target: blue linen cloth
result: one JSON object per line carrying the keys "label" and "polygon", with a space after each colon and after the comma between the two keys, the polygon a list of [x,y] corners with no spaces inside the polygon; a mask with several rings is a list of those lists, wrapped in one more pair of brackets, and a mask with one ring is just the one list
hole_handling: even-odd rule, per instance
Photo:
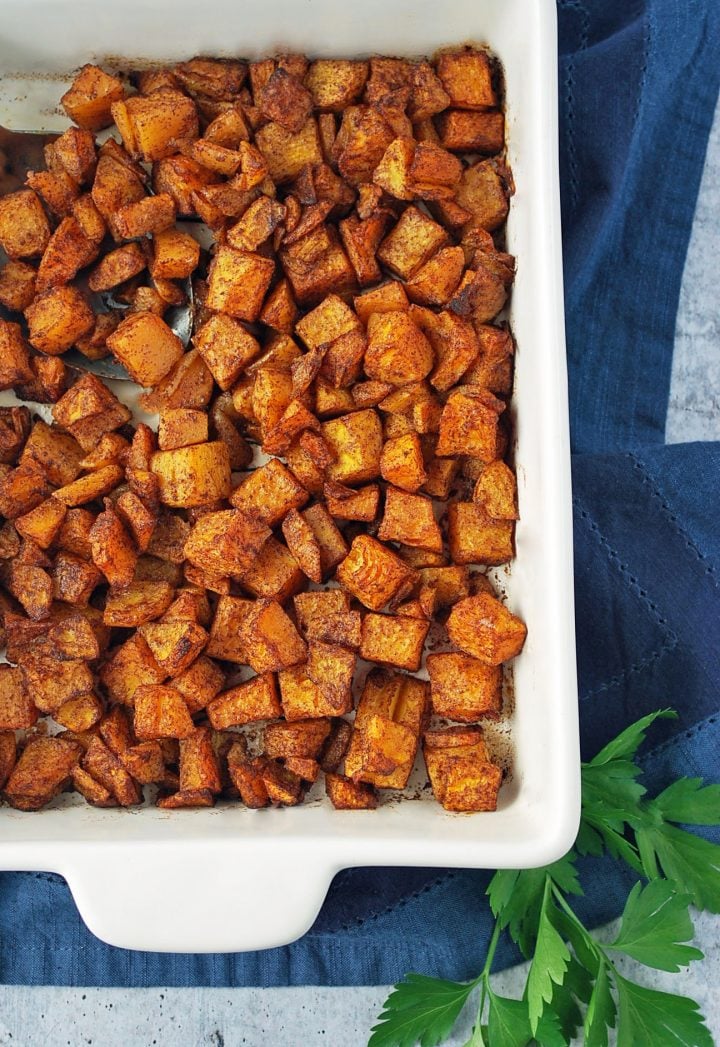
{"label": "blue linen cloth", "polygon": [[[720,75],[720,7],[715,0],[559,0],[561,144],[566,298],[573,459],[578,656],[583,754],[590,756],[626,723],[659,706],[675,705],[681,717],[655,729],[644,762],[651,789],[681,774],[716,778],[720,736],[719,592],[720,536],[709,501],[720,484],[720,444],[663,445],[679,287]],[[490,931],[490,914],[483,895],[489,872],[415,869],[354,869],[338,874],[315,925],[302,940],[283,948],[247,954],[179,955],[136,953],[108,947],[93,937],[81,922],[63,879],[49,874],[0,874],[0,983],[111,986],[186,986],[386,984],[412,970],[464,980],[481,968]],[[587,859],[586,894],[577,907],[592,925],[617,916],[633,877],[610,860]],[[499,968],[519,958],[509,943],[499,948]]]}

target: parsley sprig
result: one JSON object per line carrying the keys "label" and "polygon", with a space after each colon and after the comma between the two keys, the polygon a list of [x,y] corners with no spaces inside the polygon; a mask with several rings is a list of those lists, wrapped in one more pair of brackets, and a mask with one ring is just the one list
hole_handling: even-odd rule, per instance
{"label": "parsley sprig", "polygon": [[[720,847],[678,826],[720,824],[720,785],[704,785],[700,778],[680,778],[655,797],[649,799],[636,754],[654,720],[677,715],[667,708],[648,715],[626,729],[582,767],[582,819],[575,845],[562,859],[543,869],[495,872],[486,892],[496,921],[482,972],[470,982],[460,983],[411,973],[393,989],[371,1034],[368,1047],[436,1047],[447,1038],[471,996],[476,1000],[477,1016],[467,1047],[566,1047],[580,1034],[586,1047],[607,1047],[610,1029],[617,1029],[617,1047],[657,1044],[666,1047],[713,1047],[712,1038],[696,1003],[691,999],[646,988],[622,976],[612,956],[625,955],[651,968],[674,972],[704,955],[688,943],[694,937],[689,905],[720,913]],[[601,944],[575,913],[570,898],[583,894],[576,866],[578,855],[606,853],[626,862],[639,878],[627,897],[618,934],[611,944]],[[489,976],[500,935],[506,931],[531,963],[522,1000],[506,998],[494,993]]]}

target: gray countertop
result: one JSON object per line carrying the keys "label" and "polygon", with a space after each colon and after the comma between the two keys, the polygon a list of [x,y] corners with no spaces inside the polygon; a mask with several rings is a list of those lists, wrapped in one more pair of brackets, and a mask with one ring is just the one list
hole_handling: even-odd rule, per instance
{"label": "gray countertop", "polygon": [[[167,989],[123,990],[11,987],[0,987],[0,1045],[18,1047],[79,1047],[83,1045],[138,1047],[315,1047],[363,1047],[389,987],[254,989]],[[720,116],[716,113],[685,271],[677,327],[667,431],[668,443],[720,438],[720,319],[716,284],[717,245],[720,241]],[[691,996],[699,1002],[715,1038],[720,1044],[720,954],[718,917],[700,913],[695,920],[696,945],[706,953],[706,959],[678,976],[653,972],[629,962],[624,967],[646,985]],[[527,972],[521,966],[497,976],[497,988],[509,995],[519,995]],[[470,1017],[451,1044],[456,1047],[466,1042],[470,1028]]]}

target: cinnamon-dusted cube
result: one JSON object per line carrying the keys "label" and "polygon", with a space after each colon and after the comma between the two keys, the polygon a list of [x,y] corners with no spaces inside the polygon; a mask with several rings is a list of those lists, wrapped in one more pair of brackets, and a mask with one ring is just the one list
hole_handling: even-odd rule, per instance
{"label": "cinnamon-dusted cube", "polygon": [[[99,249],[96,241],[89,240],[74,216],[64,217],[56,228],[44,253],[37,274],[36,288],[39,293],[60,285],[67,283],[75,277],[79,270],[90,264],[97,258]],[[137,270],[144,268],[144,258]],[[103,288],[93,287],[93,291]]]}
{"label": "cinnamon-dusted cube", "polygon": [[[189,712],[193,715],[205,708],[217,696],[224,686],[225,677],[221,668],[209,658],[201,654],[190,666],[173,679],[173,687],[182,694],[188,707]],[[228,596],[222,599],[233,599]]]}
{"label": "cinnamon-dusted cube", "polygon": [[378,259],[389,269],[404,280],[410,279],[438,250],[448,243],[448,235],[442,227],[413,205],[409,205],[403,212],[398,222],[382,242],[377,253]]}
{"label": "cinnamon-dusted cube", "polygon": [[81,614],[71,614],[57,622],[50,630],[48,634],[49,638],[55,645],[61,657],[68,659],[84,659],[90,661],[99,657],[100,647],[95,631],[90,621]]}
{"label": "cinnamon-dusted cube", "polygon": [[50,489],[45,477],[36,464],[32,461],[22,462],[17,468],[7,471],[6,475],[0,479],[0,513],[8,519],[14,519],[30,511],[42,502],[44,498],[50,494]]}
{"label": "cinnamon-dusted cube", "polygon": [[357,314],[361,321],[367,325],[370,316],[374,313],[386,313],[398,310],[403,311],[409,309],[409,302],[403,286],[400,282],[391,280],[363,293],[352,300]]}
{"label": "cinnamon-dusted cube", "polygon": [[205,168],[190,157],[176,154],[156,162],[153,166],[153,186],[156,193],[168,193],[174,201],[179,215],[186,216],[193,215],[197,212],[198,197],[201,192],[218,181],[218,174]]}
{"label": "cinnamon-dusted cube", "polygon": [[456,203],[472,214],[472,224],[491,232],[499,228],[505,220],[509,211],[508,192],[493,160],[484,160],[464,170],[456,196]]}
{"label": "cinnamon-dusted cube", "polygon": [[476,503],[455,502],[448,506],[448,538],[451,556],[454,562],[460,564],[476,563],[486,565],[497,565],[511,561],[514,555],[513,537],[514,533],[514,520],[494,519],[486,514],[482,506]]}
{"label": "cinnamon-dusted cube", "polygon": [[482,51],[469,48],[461,51],[441,53],[437,61],[437,74],[450,98],[451,105],[461,109],[480,110],[496,107],[497,99],[492,83],[492,70],[488,55]]}
{"label": "cinnamon-dusted cube", "polygon": [[65,703],[71,699],[91,692],[93,687],[93,675],[86,663],[79,660],[59,661],[53,651],[49,651],[37,642],[32,648],[23,652],[20,659],[25,687],[40,711],[51,715]]}
{"label": "cinnamon-dusted cube", "polygon": [[295,329],[310,350],[328,345],[344,335],[361,330],[361,325],[356,315],[344,301],[335,294],[330,294],[317,306],[298,321]]}
{"label": "cinnamon-dusted cube", "polygon": [[201,245],[191,235],[175,228],[167,228],[153,235],[152,246],[152,257],[149,267],[152,277],[156,280],[180,280],[189,277],[198,266]]}
{"label": "cinnamon-dusted cube", "polygon": [[53,719],[64,728],[74,733],[78,733],[90,730],[100,722],[103,714],[103,705],[94,693],[74,697],[63,704],[53,714]]}
{"label": "cinnamon-dusted cube", "polygon": [[392,671],[376,669],[369,673],[358,706],[353,733],[345,764],[346,775],[356,781],[364,781],[379,788],[404,788],[412,770],[421,732],[428,717],[429,687],[427,682]]}
{"label": "cinnamon-dusted cube", "polygon": [[10,389],[22,382],[33,381],[34,373],[31,366],[29,351],[24,338],[19,324],[10,323],[0,319],[0,388],[5,389]]}
{"label": "cinnamon-dusted cube", "polygon": [[140,627],[140,632],[148,645],[159,667],[167,676],[175,677],[187,669],[199,655],[207,643],[208,635],[200,625],[191,621],[150,622]]}
{"label": "cinnamon-dusted cube", "polygon": [[409,200],[413,199],[414,194],[410,184],[410,171],[416,144],[412,137],[401,136],[396,138],[389,144],[374,171],[372,177],[373,183],[395,198],[403,200]]}
{"label": "cinnamon-dusted cube", "polygon": [[64,601],[79,607],[87,606],[91,595],[102,580],[102,575],[95,565],[77,556],[62,551],[57,553],[51,572],[53,584],[53,595],[55,599]]}
{"label": "cinnamon-dusted cube", "polygon": [[16,312],[23,312],[31,303],[35,296],[37,272],[33,266],[25,262],[9,260],[0,270],[0,303],[10,310]]}
{"label": "cinnamon-dusted cube", "polygon": [[220,246],[217,251],[210,266],[206,304],[208,308],[225,313],[240,320],[255,321],[259,316],[265,294],[272,278],[275,266],[272,260],[249,251],[240,251],[228,246]]}
{"label": "cinnamon-dusted cube", "polygon": [[508,610],[503,604],[488,592],[481,592],[456,603],[447,622],[449,640],[463,651],[490,665],[498,665],[515,657],[522,650],[527,632],[524,622]]}
{"label": "cinnamon-dusted cube", "polygon": [[512,388],[512,361],[514,347],[511,334],[508,330],[490,325],[478,325],[477,332],[480,349],[479,355],[463,377],[466,384],[477,384],[498,395],[508,396]]}
{"label": "cinnamon-dusted cube", "polygon": [[183,408],[172,408],[162,412],[158,432],[158,441],[160,450],[165,451],[208,442],[208,417],[205,412],[193,409]]}
{"label": "cinnamon-dusted cube", "polygon": [[463,168],[461,162],[444,148],[432,142],[422,141],[416,145],[409,170],[410,183],[416,196],[428,199],[434,199],[452,195],[460,180]]}
{"label": "cinnamon-dusted cube", "polygon": [[67,216],[71,213],[74,203],[80,195],[80,188],[63,167],[58,164],[53,170],[37,171],[28,171],[26,179],[28,186],[39,194],[48,209],[55,215],[59,217]]}
{"label": "cinnamon-dusted cube", "polygon": [[244,643],[240,636],[240,625],[244,617],[249,613],[253,606],[251,601],[228,595],[221,595],[218,601],[210,633],[210,638],[205,653],[211,657],[236,663],[247,664],[247,654]]}
{"label": "cinnamon-dusted cube", "polygon": [[302,507],[308,500],[308,494],[283,463],[276,459],[272,459],[263,466],[253,471],[233,492],[230,499],[232,505],[269,526],[275,526],[291,509]]}
{"label": "cinnamon-dusted cube", "polygon": [[490,155],[498,153],[503,149],[505,132],[504,125],[504,115],[500,112],[474,112],[452,109],[442,113],[438,120],[441,145],[448,150],[463,153],[474,153]]}
{"label": "cinnamon-dusted cube", "polygon": [[354,409],[355,405],[350,390],[346,389],[335,388],[320,375],[315,380],[316,415],[320,418],[327,418],[343,414]]}
{"label": "cinnamon-dusted cube", "polygon": [[88,241],[100,245],[107,231],[104,219],[93,199],[92,195],[88,193],[81,196],[73,203],[72,213],[81,231]]}
{"label": "cinnamon-dusted cube", "polygon": [[294,606],[297,619],[302,629],[307,630],[313,621],[330,615],[349,611],[349,601],[347,595],[340,589],[335,588],[319,591],[302,592],[294,597]]}
{"label": "cinnamon-dusted cube", "polygon": [[30,430],[31,421],[30,412],[26,406],[0,408],[0,463],[7,465],[13,464],[17,461]]}
{"label": "cinnamon-dusted cube", "polygon": [[158,741],[147,741],[133,745],[117,754],[123,766],[134,779],[140,784],[150,784],[163,781],[167,773],[163,758],[163,751]]}
{"label": "cinnamon-dusted cube", "polygon": [[86,64],[77,75],[72,85],[61,99],[61,104],[70,118],[80,127],[92,131],[98,131],[112,124],[111,106],[114,102],[122,100],[125,94],[124,86],[120,80],[94,65]]}
{"label": "cinnamon-dusted cube", "polygon": [[130,155],[148,162],[162,159],[176,152],[175,141],[197,138],[199,131],[197,110],[194,101],[182,92],[170,89],[160,89],[148,96],[134,95],[122,101],[114,102],[111,107],[112,115],[121,133],[124,145]]}
{"label": "cinnamon-dusted cube", "polygon": [[185,557],[199,567],[217,574],[240,575],[252,567],[254,559],[270,536],[270,529],[260,521],[235,509],[206,513],[197,520],[185,544]]}
{"label": "cinnamon-dusted cube", "polygon": [[10,731],[32,728],[38,719],[38,711],[32,700],[31,693],[25,687],[22,669],[5,664],[0,666],[0,731]]}
{"label": "cinnamon-dusted cube", "polygon": [[425,566],[419,568],[421,585],[432,590],[435,594],[436,606],[441,607],[450,606],[470,594],[470,581],[468,568],[464,566],[456,566]]}
{"label": "cinnamon-dusted cube", "polygon": [[[180,81],[189,93],[201,95],[205,98],[224,100],[238,94],[248,71],[245,62],[197,57],[172,67],[173,77]],[[144,85],[140,88],[145,93],[149,93],[148,87]]]}
{"label": "cinnamon-dusted cube", "polygon": [[31,189],[22,189],[0,198],[0,245],[10,259],[25,258],[42,255],[48,244],[51,235],[49,223],[38,195]]}
{"label": "cinnamon-dusted cube", "polygon": [[19,810],[30,811],[40,810],[66,787],[82,752],[81,747],[75,742],[53,737],[36,737],[29,742],[12,770],[5,786],[4,797],[11,806]]}
{"label": "cinnamon-dusted cube", "polygon": [[84,455],[80,464],[83,470],[92,470],[105,467],[114,464],[124,463],[126,453],[130,446],[127,440],[117,432],[103,434],[95,448],[88,453]]}
{"label": "cinnamon-dusted cube", "polygon": [[439,251],[415,273],[414,277],[406,285],[406,293],[413,302],[428,306],[442,306],[448,303],[459,285],[465,265],[465,256],[462,247],[446,247]]}
{"label": "cinnamon-dusted cube", "polygon": [[300,239],[286,247],[281,247],[279,254],[282,265],[297,301],[303,304],[316,302],[333,291],[340,293],[354,288],[356,281],[355,272],[341,245],[335,228],[321,223]]}
{"label": "cinnamon-dusted cube", "polygon": [[323,158],[316,120],[310,116],[297,130],[291,131],[277,122],[270,122],[256,131],[256,144],[266,164],[271,179],[277,185],[292,181],[300,174],[304,167],[322,162]]}
{"label": "cinnamon-dusted cube", "polygon": [[16,598],[33,621],[48,618],[52,604],[53,590],[52,581],[44,568],[38,565],[22,565],[15,560],[10,564],[9,575],[7,581],[7,588]]}
{"label": "cinnamon-dusted cube", "polygon": [[17,518],[15,522],[15,526],[21,535],[34,541],[40,548],[47,549],[53,542],[59,532],[67,512],[67,507],[61,502],[51,496],[26,514]]}
{"label": "cinnamon-dusted cube", "polygon": [[164,795],[159,795],[156,803],[159,808],[169,810],[204,807],[212,807],[214,803],[213,793],[207,789],[187,789]]}
{"label": "cinnamon-dusted cube", "polygon": [[300,721],[310,718],[327,717],[341,715],[352,710],[352,696],[349,690],[342,695],[325,693],[309,675],[305,666],[298,666],[281,671],[278,677],[281,694],[283,714],[288,721]]}
{"label": "cinnamon-dusted cube", "polygon": [[419,327],[415,325],[408,312],[394,311],[387,313],[372,313],[368,320],[368,345],[364,362],[365,373],[371,378],[397,385],[420,380],[429,374],[434,365],[434,353],[431,345]]}
{"label": "cinnamon-dusted cube", "polygon": [[439,436],[435,453],[440,457],[463,454],[479,459],[483,462],[489,463],[497,457],[498,417],[504,408],[504,404],[486,391],[474,386],[465,386],[454,390],[449,397],[442,414]]}
{"label": "cinnamon-dusted cube", "polygon": [[267,295],[259,318],[261,322],[265,324],[274,330],[289,335],[293,332],[298,310],[288,280],[283,277]]}
{"label": "cinnamon-dusted cube", "polygon": [[115,220],[116,231],[125,239],[132,239],[149,235],[157,235],[171,228],[175,224],[176,210],[175,202],[169,193],[163,192],[153,196],[148,196],[141,200],[128,203],[118,210]]}
{"label": "cinnamon-dusted cube", "polygon": [[309,527],[318,545],[320,554],[320,568],[322,576],[326,577],[341,560],[347,555],[348,547],[342,535],[324,506],[320,502],[302,512],[303,520]]}
{"label": "cinnamon-dusted cube", "polygon": [[342,123],[333,147],[333,154],[341,174],[352,186],[372,181],[372,173],[380,162],[387,148],[396,136],[388,123],[377,109],[363,105],[347,107],[342,114]]}
{"label": "cinnamon-dusted cube", "polygon": [[14,731],[4,731],[0,733],[0,789],[3,788],[16,762],[17,754],[17,749]]}
{"label": "cinnamon-dusted cube", "polygon": [[500,715],[502,703],[502,673],[500,667],[488,665],[464,653],[434,653],[427,656],[427,668],[430,680],[432,709],[436,715],[464,723],[471,723],[482,718],[497,719]]}
{"label": "cinnamon-dusted cube", "polygon": [[207,712],[211,724],[217,731],[260,721],[276,719],[282,715],[278,694],[277,681],[274,672],[264,672],[249,680],[221,693],[208,704]]}
{"label": "cinnamon-dusted cube", "polygon": [[138,557],[133,540],[109,502],[108,501],[105,511],[99,514],[94,523],[89,536],[93,560],[96,566],[104,574],[111,586],[125,589],[133,580]]}
{"label": "cinnamon-dusted cube", "polygon": [[106,808],[117,806],[117,801],[113,793],[98,781],[87,771],[79,765],[72,770],[72,784],[75,791],[82,795],[86,802],[95,807]]}
{"label": "cinnamon-dusted cube", "polygon": [[[100,156],[91,193],[92,201],[113,235],[120,237],[115,222],[115,216],[123,205],[141,200],[147,195],[141,178],[131,168],[115,156],[105,154]],[[76,212],[79,201],[75,201],[72,206]]]}
{"label": "cinnamon-dusted cube", "polygon": [[[211,609],[207,594],[198,588],[188,587],[178,591],[173,603],[163,617],[163,622],[178,621],[191,621],[204,626],[209,625],[211,620]],[[184,559],[184,554],[181,550],[178,554],[173,550],[173,557],[179,555],[179,563]],[[184,525],[184,520],[179,522]]]}
{"label": "cinnamon-dusted cube", "polygon": [[368,63],[363,61],[319,59],[312,62],[304,80],[305,85],[312,97],[314,106],[321,111],[341,112],[360,97],[368,76]]}
{"label": "cinnamon-dusted cube", "polygon": [[231,488],[229,455],[227,447],[222,441],[212,441],[165,451],[157,451],[151,459],[151,469],[158,477],[160,484],[160,498],[164,505],[188,508],[193,506],[210,505],[227,497]]}
{"label": "cinnamon-dusted cube", "polygon": [[502,770],[491,762],[479,727],[462,728],[453,727],[430,730],[426,732],[423,743],[423,752],[434,796],[447,810],[467,812],[476,811],[495,811],[497,804],[497,797],[502,780]]}
{"label": "cinnamon-dusted cube", "polygon": [[332,718],[330,732],[323,746],[319,759],[321,769],[327,773],[332,773],[337,771],[344,758],[350,743],[352,732],[352,725],[347,721],[340,718]]}
{"label": "cinnamon-dusted cube", "polygon": [[263,433],[269,433],[278,424],[293,398],[293,386],[292,377],[288,369],[281,369],[275,366],[264,366],[255,371],[251,400],[253,420],[258,422]]}
{"label": "cinnamon-dusted cube", "polygon": [[92,291],[99,292],[108,290],[132,278],[144,270],[146,266],[146,258],[140,246],[133,242],[122,246],[106,254],[90,274],[88,281],[88,285]]}
{"label": "cinnamon-dusted cube", "polygon": [[393,552],[380,542],[368,535],[359,535],[354,539],[349,554],[338,567],[337,578],[341,585],[371,610],[379,610],[390,600],[400,596],[411,589],[417,578],[416,572],[411,569]]}
{"label": "cinnamon-dusted cube", "polygon": [[136,627],[161,616],[168,608],[172,602],[174,589],[167,581],[135,581],[127,588],[121,591],[111,591],[106,598],[103,620],[106,625],[129,628]]}
{"label": "cinnamon-dusted cube", "polygon": [[376,251],[386,228],[388,216],[385,212],[377,212],[362,221],[352,215],[340,223],[339,228],[343,244],[356,274],[358,283],[363,286],[377,282],[380,278],[381,272],[376,260]]}
{"label": "cinnamon-dusted cube", "polygon": [[298,804],[302,797],[302,779],[287,768],[272,760],[267,760],[264,765],[261,772],[261,776],[270,800],[274,804],[289,806]]}
{"label": "cinnamon-dusted cube", "polygon": [[382,426],[377,414],[372,408],[326,421],[322,426],[323,435],[335,456],[335,460],[327,472],[328,478],[344,484],[357,484],[376,479],[380,472],[380,458],[382,446]]}
{"label": "cinnamon-dusted cube", "polygon": [[161,317],[151,312],[138,312],[126,317],[107,339],[107,346],[138,384],[147,387],[156,385],[180,359],[184,351],[182,343]]}
{"label": "cinnamon-dusted cube", "polygon": [[55,491],[53,496],[68,506],[76,506],[100,499],[111,492],[121,481],[123,477],[123,471],[119,466],[111,465],[90,473]]}
{"label": "cinnamon-dusted cube", "polygon": [[348,711],[352,708],[352,682],[356,664],[356,653],[340,645],[326,643],[316,640],[310,640],[308,644],[308,654],[305,669],[310,679],[316,684],[338,714]]}
{"label": "cinnamon-dusted cube", "polygon": [[192,735],[180,740],[179,749],[179,781],[180,791],[208,790],[212,793],[220,793],[222,786],[219,762],[213,746],[211,729],[206,726],[196,727]]}
{"label": "cinnamon-dusted cube", "polygon": [[442,552],[442,535],[434,514],[431,500],[422,496],[411,494],[393,487],[388,487],[386,494],[384,515],[377,533],[380,540],[402,542],[403,544]]}
{"label": "cinnamon-dusted cube", "polygon": [[383,479],[403,490],[415,493],[427,480],[422,445],[418,433],[410,432],[388,439],[384,444],[380,460],[380,471]]}
{"label": "cinnamon-dusted cube", "polygon": [[291,596],[302,588],[306,582],[297,557],[285,546],[271,535],[256,555],[251,565],[243,571],[240,577],[240,585],[255,596],[274,599],[282,604]]}
{"label": "cinnamon-dusted cube", "polygon": [[[53,416],[56,423],[68,431],[86,452],[94,451],[103,434],[120,427],[131,418],[130,412],[104,384],[97,376],[86,372],[53,407]],[[72,482],[80,469],[81,456],[75,461],[75,448],[65,442],[62,446],[68,459],[68,465],[72,460],[74,475],[57,476],[55,482],[65,486]],[[49,444],[51,435],[43,430],[43,434]]]}
{"label": "cinnamon-dusted cube", "polygon": [[379,499],[379,488],[377,484],[371,484],[356,490],[349,489],[347,494],[339,497],[328,488],[325,492],[327,510],[331,516],[340,519],[370,522],[374,520],[377,514]]}
{"label": "cinnamon-dusted cube", "polygon": [[233,248],[254,252],[270,237],[278,226],[282,223],[285,216],[285,205],[267,196],[262,195],[250,205],[237,222],[227,230],[227,241]]}
{"label": "cinnamon-dusted cube", "polygon": [[430,625],[428,621],[401,616],[395,616],[376,614],[368,614],[363,618],[360,654],[367,661],[396,666],[411,671],[417,671],[420,667],[425,639]]}
{"label": "cinnamon-dusted cube", "polygon": [[412,306],[410,311],[413,318],[425,333],[433,346],[438,362],[430,377],[431,384],[440,391],[446,391],[456,384],[476,359],[480,350],[480,344],[475,331],[470,321],[448,310],[436,313],[428,309]]}
{"label": "cinnamon-dusted cube", "polygon": [[189,737],[194,733],[195,728],[182,695],[172,687],[160,685],[142,685],[135,691],[134,712],[134,731],[139,740],[153,740],[163,738],[175,738],[180,739]]}
{"label": "cinnamon-dusted cube", "polygon": [[175,407],[200,408],[207,406],[211,398],[213,390],[213,377],[196,349],[184,353],[167,374],[151,392],[143,395],[140,402],[143,409],[154,412],[162,409]]}
{"label": "cinnamon-dusted cube", "polygon": [[28,326],[28,339],[33,347],[49,355],[59,355],[65,352],[80,338],[91,330],[95,322],[95,315],[83,296],[76,288],[67,285],[53,288],[38,296],[25,313]]}
{"label": "cinnamon-dusted cube", "polygon": [[408,108],[408,114],[414,123],[429,119],[439,113],[450,104],[450,97],[444,89],[440,80],[427,61],[413,63],[411,78],[411,93]]}
{"label": "cinnamon-dusted cube", "polygon": [[291,509],[283,521],[282,530],[290,551],[306,576],[317,583],[322,583],[322,575],[320,547],[310,526],[296,509]]}
{"label": "cinnamon-dusted cube", "polygon": [[268,793],[262,778],[262,773],[268,761],[263,757],[248,757],[244,738],[233,744],[228,753],[228,772],[233,785],[239,793],[243,803],[249,808],[256,809],[266,806],[269,802]]}
{"label": "cinnamon-dusted cube", "polygon": [[240,623],[238,629],[240,641],[245,647],[248,662],[256,673],[286,669],[306,660],[307,648],[292,622],[278,602],[271,600],[258,600],[251,607]]}
{"label": "cinnamon-dusted cube", "polygon": [[291,722],[280,722],[267,724],[263,732],[264,750],[268,757],[285,759],[290,757],[307,758],[318,758],[331,729],[330,720],[323,718],[316,718]]}
{"label": "cinnamon-dusted cube", "polygon": [[449,305],[452,310],[460,315],[469,317],[475,324],[483,324],[493,319],[503,307],[507,298],[507,290],[503,279],[489,268],[482,264],[478,264],[476,269],[467,269]]}
{"label": "cinnamon-dusted cube", "polygon": [[331,773],[326,773],[325,780],[327,796],[336,810],[349,810],[376,809],[378,802],[377,794],[373,786],[363,782],[356,782],[342,775]]}
{"label": "cinnamon-dusted cube", "polygon": [[499,520],[516,520],[519,516],[517,508],[517,485],[514,473],[504,462],[498,459],[485,467],[476,483],[473,495],[473,501],[479,505],[489,517]]}
{"label": "cinnamon-dusted cube", "polygon": [[290,75],[284,68],[277,68],[257,93],[255,103],[264,117],[270,121],[275,121],[293,134],[297,134],[304,126],[313,108],[313,97],[297,77]]}

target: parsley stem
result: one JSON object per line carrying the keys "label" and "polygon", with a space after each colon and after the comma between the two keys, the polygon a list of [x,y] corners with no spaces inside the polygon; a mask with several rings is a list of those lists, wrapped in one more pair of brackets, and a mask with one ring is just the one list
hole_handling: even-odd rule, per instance
{"label": "parsley stem", "polygon": [[478,977],[477,982],[483,981],[487,982],[498,943],[501,931],[500,922],[496,920],[492,936],[491,937],[484,967]]}

